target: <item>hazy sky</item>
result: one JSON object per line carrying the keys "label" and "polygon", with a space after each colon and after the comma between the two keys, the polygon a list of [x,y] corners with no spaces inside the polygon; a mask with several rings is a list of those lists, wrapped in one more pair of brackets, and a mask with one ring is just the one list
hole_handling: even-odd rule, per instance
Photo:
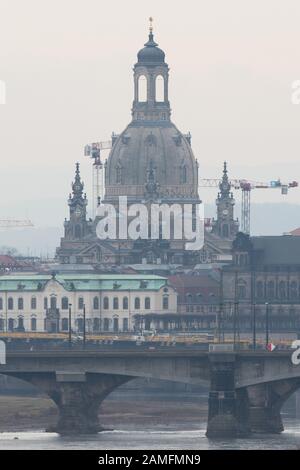
{"label": "hazy sky", "polygon": [[[291,83],[300,78],[300,0],[188,0],[184,1],[154,0],[103,1],[99,0],[0,0],[0,79],[7,83],[7,105],[0,105],[0,155],[1,163],[0,202],[1,216],[32,217],[36,225],[59,225],[67,214],[66,200],[74,172],[74,162],[80,161],[90,200],[91,164],[83,155],[83,146],[89,142],[109,139],[112,131],[119,132],[129,123],[133,91],[132,69],[138,51],[147,40],[148,16],[153,15],[155,39],[166,53],[166,60],[170,67],[170,95],[173,122],[184,132],[191,131],[193,150],[200,163],[201,177],[218,177],[224,158],[228,161],[231,176],[267,181],[279,176],[284,180],[300,179],[300,105],[291,105]],[[253,194],[253,201],[283,201],[279,191],[256,190]],[[284,200],[298,203],[300,190],[293,190]],[[212,201],[216,198],[213,190],[202,192],[202,199]]]}

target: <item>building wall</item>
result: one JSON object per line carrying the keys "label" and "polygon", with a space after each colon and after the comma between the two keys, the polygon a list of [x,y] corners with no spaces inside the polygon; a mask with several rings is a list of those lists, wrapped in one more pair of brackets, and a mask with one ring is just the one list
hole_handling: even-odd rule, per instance
{"label": "building wall", "polygon": [[[172,287],[166,285],[157,290],[131,290],[113,291],[109,290],[93,291],[68,291],[54,279],[48,282],[45,289],[39,292],[33,291],[19,292],[11,291],[0,292],[0,308],[0,326],[3,331],[9,330],[12,320],[14,329],[22,324],[26,331],[33,331],[32,319],[36,319],[36,331],[46,331],[45,321],[47,317],[47,309],[44,303],[47,298],[47,307],[51,308],[51,299],[55,299],[56,307],[59,312],[59,332],[63,327],[63,318],[68,323],[69,311],[68,304],[71,304],[72,329],[77,332],[79,323],[83,318],[83,305],[85,305],[86,315],[86,330],[92,332],[94,328],[94,320],[98,319],[102,325],[102,330],[108,320],[108,331],[113,331],[114,319],[119,319],[118,330],[123,331],[123,320],[127,319],[127,329],[134,330],[134,314],[142,315],[151,312],[159,314],[166,312],[177,313],[177,293]],[[128,297],[128,309],[123,307],[123,297]],[[168,297],[168,306],[164,309],[163,296]],[[31,299],[36,297],[36,308],[32,308]],[[98,308],[94,308],[94,298],[98,298]],[[9,309],[9,299],[13,299],[13,309]],[[136,298],[140,298],[140,309],[136,303]],[[105,298],[108,298],[108,308],[105,308]],[[62,303],[63,298],[68,298],[64,306]],[[20,298],[23,303],[23,308],[20,308]],[[145,303],[147,297],[150,304]]]}
{"label": "building wall", "polygon": [[238,267],[225,270],[223,280],[224,302],[228,305],[238,302],[239,326],[242,330],[250,329],[253,325],[253,305],[255,305],[256,325],[259,330],[265,328],[266,316],[266,309],[268,308],[270,326],[270,330],[277,331],[295,330],[300,329],[300,272],[287,270],[281,267],[280,272],[270,266],[266,269],[261,269],[256,271],[248,266],[242,269]]}

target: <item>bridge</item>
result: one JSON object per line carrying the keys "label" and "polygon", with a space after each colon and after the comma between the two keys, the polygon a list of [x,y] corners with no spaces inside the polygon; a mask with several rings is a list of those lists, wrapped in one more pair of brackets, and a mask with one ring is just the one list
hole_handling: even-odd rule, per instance
{"label": "bridge", "polygon": [[261,351],[218,351],[210,352],[195,350],[132,350],[128,351],[88,350],[56,350],[43,351],[8,351],[6,364],[0,364],[0,373],[29,382],[48,395],[57,405],[59,412],[58,425],[52,430],[62,434],[75,433],[96,433],[102,429],[98,419],[99,406],[106,396],[119,386],[130,380],[140,377],[154,378],[193,384],[210,384],[207,430],[208,437],[237,437],[248,436],[251,432],[270,433],[280,433],[283,429],[280,411],[283,404],[300,386],[300,366],[294,365],[291,360],[292,350],[271,352]]}

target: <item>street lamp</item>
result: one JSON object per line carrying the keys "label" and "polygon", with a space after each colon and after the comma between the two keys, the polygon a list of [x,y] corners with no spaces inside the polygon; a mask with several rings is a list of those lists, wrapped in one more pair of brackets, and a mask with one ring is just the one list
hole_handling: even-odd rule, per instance
{"label": "street lamp", "polygon": [[234,304],[234,314],[233,321],[234,345],[234,350],[236,350],[237,340],[237,331],[238,313],[238,308],[239,304],[238,301],[235,301]]}
{"label": "street lamp", "polygon": [[256,347],[256,303],[253,303],[253,348],[255,351]]}
{"label": "street lamp", "polygon": [[71,309],[72,305],[73,304],[69,303],[69,312],[68,329],[68,336],[69,348],[71,348],[72,339],[72,335],[71,320]]}
{"label": "street lamp", "polygon": [[86,338],[86,312],[85,303],[83,306],[83,348],[85,348]]}
{"label": "street lamp", "polygon": [[267,302],[265,303],[266,309],[266,320],[265,318],[266,326],[265,324],[266,328],[266,349],[268,348],[269,340],[269,303]]}

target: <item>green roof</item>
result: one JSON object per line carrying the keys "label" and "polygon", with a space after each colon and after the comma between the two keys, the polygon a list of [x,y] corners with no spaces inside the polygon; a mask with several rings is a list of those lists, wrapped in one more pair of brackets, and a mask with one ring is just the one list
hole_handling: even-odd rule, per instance
{"label": "green roof", "polygon": [[[167,279],[161,276],[154,275],[110,274],[68,274],[64,275],[58,275],[54,277],[67,291],[90,291],[111,290],[115,291],[134,290],[158,290],[165,285]],[[51,275],[36,274],[38,275],[20,275],[0,276],[0,291],[16,291],[20,292],[25,291],[43,291],[48,281],[52,279]]]}

